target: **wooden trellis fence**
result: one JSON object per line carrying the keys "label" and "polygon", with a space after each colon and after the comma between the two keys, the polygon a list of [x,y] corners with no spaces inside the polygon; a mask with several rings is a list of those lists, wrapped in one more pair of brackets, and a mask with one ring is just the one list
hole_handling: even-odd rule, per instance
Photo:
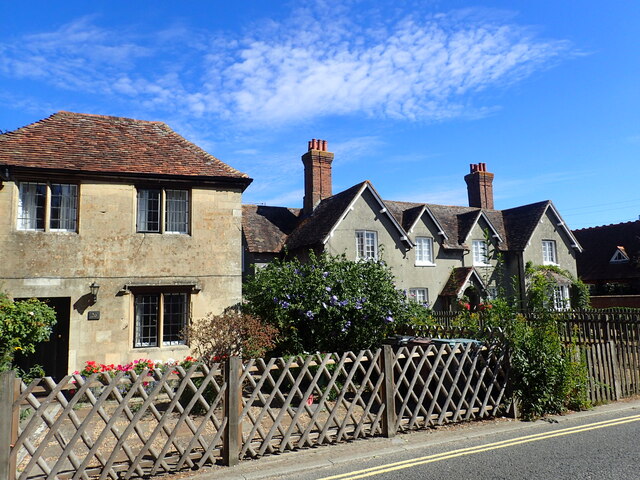
{"label": "wooden trellis fence", "polygon": [[[256,359],[243,363],[236,357],[212,369],[195,365],[186,370],[180,367],[164,371],[120,372],[114,379],[103,373],[86,378],[76,375],[66,377],[57,384],[48,378],[27,385],[21,384],[12,394],[8,374],[2,374],[3,389],[0,393],[0,463],[0,478],[5,472],[8,479],[119,478],[142,477],[215,463],[233,464],[240,460],[305,447],[340,442],[377,435],[393,436],[396,432],[450,422],[493,415],[502,400],[507,380],[507,360],[504,349],[497,345],[454,344],[385,348],[378,350],[264,360]],[[2,418],[3,409],[9,413],[10,421]]]}

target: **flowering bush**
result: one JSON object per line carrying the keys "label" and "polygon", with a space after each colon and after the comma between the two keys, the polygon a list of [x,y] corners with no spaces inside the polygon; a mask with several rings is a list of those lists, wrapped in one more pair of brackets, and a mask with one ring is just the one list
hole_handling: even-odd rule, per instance
{"label": "flowering bush", "polygon": [[396,326],[406,306],[405,294],[395,288],[393,275],[383,261],[348,261],[344,255],[337,257],[324,254],[317,256],[311,251],[308,262],[303,263],[296,259],[284,261],[277,260],[258,270],[245,284],[245,311],[263,319],[277,327],[280,333],[276,343],[276,353],[281,355],[320,351],[328,352],[364,349],[378,345]]}

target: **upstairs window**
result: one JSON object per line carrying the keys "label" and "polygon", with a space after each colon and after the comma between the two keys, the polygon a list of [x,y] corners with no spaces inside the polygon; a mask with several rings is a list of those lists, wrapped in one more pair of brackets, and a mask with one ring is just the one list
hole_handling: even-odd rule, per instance
{"label": "upstairs window", "polygon": [[378,251],[377,232],[364,230],[356,231],[356,260],[377,260],[378,256]]}
{"label": "upstairs window", "polygon": [[189,200],[189,190],[165,189],[153,189],[139,188],[137,195],[137,204],[138,208],[137,217],[137,231],[143,233],[165,233],[188,234],[190,221]]}
{"label": "upstairs window", "polygon": [[189,295],[185,293],[152,293],[136,295],[134,301],[134,315],[135,319],[134,334],[134,347],[138,348],[145,347],[152,347],[182,345],[186,343],[183,335],[183,331],[187,324]]}
{"label": "upstairs window", "polygon": [[542,245],[543,265],[558,265],[557,259],[556,242],[552,240],[543,240]]}
{"label": "upstairs window", "polygon": [[415,249],[416,253],[416,265],[434,265],[433,254],[433,239],[429,237],[416,237],[416,245]]}
{"label": "upstairs window", "polygon": [[73,232],[77,232],[78,200],[78,186],[74,184],[22,182],[19,185],[19,192],[17,226],[18,230]]}
{"label": "upstairs window", "polygon": [[482,240],[473,240],[472,244],[473,262],[473,266],[490,266],[488,255],[488,246],[486,241]]}

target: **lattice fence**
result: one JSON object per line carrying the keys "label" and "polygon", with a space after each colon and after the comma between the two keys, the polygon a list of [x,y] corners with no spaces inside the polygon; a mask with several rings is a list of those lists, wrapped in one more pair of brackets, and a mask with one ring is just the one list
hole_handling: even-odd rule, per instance
{"label": "lattice fence", "polygon": [[503,344],[494,343],[487,346],[473,342],[466,343],[434,344],[423,346],[400,347],[395,353],[394,364],[394,396],[397,415],[396,430],[402,431],[492,416],[503,400],[508,378],[508,358]]}
{"label": "lattice fence", "polygon": [[[385,347],[379,350],[243,361],[234,357],[210,370],[206,366],[194,365],[187,370],[180,367],[163,371],[121,372],[114,378],[104,373],[85,378],[79,375],[67,376],[57,384],[48,378],[18,388],[7,409],[6,394],[0,391],[0,472],[17,472],[17,479],[109,478],[114,479],[151,476],[214,463],[235,464],[241,459],[378,435],[393,436],[395,432],[493,415],[502,400],[507,379],[507,356],[497,344],[482,345],[471,343],[417,347]],[[21,422],[3,419],[4,410],[7,417],[22,415]],[[19,424],[14,437],[6,433]],[[4,386],[8,377],[3,372],[0,376]],[[3,448],[3,439],[13,446]]]}
{"label": "lattice fence", "polygon": [[210,370],[203,366],[195,365],[186,371],[181,367],[164,371],[119,372],[114,379],[104,372],[85,378],[79,375],[68,376],[56,385],[50,377],[21,387],[21,391],[15,403],[19,405],[26,403],[30,406],[22,411],[23,418],[11,456],[16,465],[19,479],[36,478],[122,478],[139,477],[177,471],[184,467],[193,468],[217,461],[220,455],[221,437],[225,424],[221,406],[226,384],[221,377],[219,367]]}
{"label": "lattice fence", "polygon": [[241,418],[248,426],[242,442],[241,456],[253,457],[292,449],[351,440],[380,433],[381,417],[384,407],[380,392],[384,377],[381,373],[380,360],[381,350],[373,351],[349,352],[342,354],[320,354],[286,359],[278,358],[266,362],[262,359],[252,360],[245,365],[241,376],[245,393]]}

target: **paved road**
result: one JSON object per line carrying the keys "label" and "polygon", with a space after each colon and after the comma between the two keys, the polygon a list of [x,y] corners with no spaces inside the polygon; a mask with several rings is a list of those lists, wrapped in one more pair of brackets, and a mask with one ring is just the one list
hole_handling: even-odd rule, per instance
{"label": "paved road", "polygon": [[640,478],[640,461],[638,455],[640,432],[640,414],[626,415],[596,421],[584,420],[550,425],[538,433],[501,434],[433,448],[428,447],[406,454],[395,455],[391,458],[349,462],[338,467],[308,474],[280,477],[285,478],[337,480],[373,478],[382,480],[395,479],[411,480],[426,479],[585,479],[625,479]]}
{"label": "paved road", "polygon": [[329,447],[324,447],[246,462],[237,467],[198,475],[197,480],[235,479],[239,480],[276,479],[314,480],[385,479],[523,479],[640,479],[640,402],[630,402],[600,407],[594,411],[552,418],[550,422],[540,421],[532,423],[498,421],[492,424],[473,425],[451,430],[439,430],[399,436],[394,439],[376,439]]}

